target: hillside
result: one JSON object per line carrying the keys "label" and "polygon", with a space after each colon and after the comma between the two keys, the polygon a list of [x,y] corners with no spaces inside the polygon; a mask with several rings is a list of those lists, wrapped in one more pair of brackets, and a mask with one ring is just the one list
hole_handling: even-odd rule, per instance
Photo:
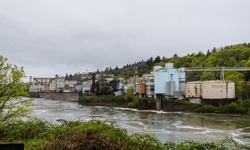
{"label": "hillside", "polygon": [[[250,67],[250,43],[243,43],[245,44],[240,44],[222,47],[223,48],[213,48],[212,50],[208,50],[206,54],[202,52],[194,53],[186,55],[187,56],[179,57],[176,53],[172,58],[167,58],[158,56],[154,58],[152,57],[145,61],[141,60],[132,64],[128,64],[120,68],[117,67],[113,69],[110,67],[106,68],[102,73],[112,74],[117,77],[123,77],[127,78],[135,76],[140,76],[146,73],[150,73],[155,65],[164,66],[168,62],[174,63],[174,67],[178,68],[183,67]],[[188,76],[188,80],[199,80],[203,74],[196,73]],[[215,73],[213,77],[209,77],[216,79],[220,77],[220,73]],[[247,80],[248,78],[247,73],[244,73],[244,79]]]}
{"label": "hillside", "polygon": [[[217,48],[214,47],[212,50],[207,50],[207,53],[205,54],[202,52],[194,53],[181,57],[175,54],[170,58],[162,57],[158,56],[154,58],[152,57],[146,60],[147,61],[142,60],[134,63],[125,65],[120,68],[117,67],[113,68],[109,67],[102,71],[97,70],[96,73],[105,74],[113,74],[115,79],[122,77],[126,79],[136,76],[140,77],[144,74],[148,74],[153,70],[153,66],[165,66],[165,63],[172,62],[175,68],[188,67],[200,67],[204,68],[215,67],[250,67],[250,43],[245,43]],[[236,93],[236,97],[243,99],[250,99],[250,82],[248,82],[250,79],[250,71],[239,72],[241,71],[231,71],[229,72],[224,72],[225,79],[235,82]],[[209,80],[216,80],[221,78],[221,72],[186,72],[186,81]],[[81,77],[76,74],[74,76],[70,75],[66,75],[67,79],[77,79]]]}
{"label": "hillside", "polygon": [[[167,58],[158,56],[155,58],[152,57],[144,61],[135,62],[134,64],[128,64],[120,68],[116,67],[114,70],[110,67],[101,72],[107,74],[113,74],[116,78],[120,77],[129,78],[135,76],[142,76],[142,74],[149,73],[152,71],[153,67],[157,65],[164,66],[168,62],[172,62],[175,68],[186,67],[250,67],[250,43],[245,43],[241,44],[233,45],[219,48],[213,48],[212,50],[208,50],[206,54],[202,52],[194,53],[186,55],[187,56],[179,57],[176,53],[172,58]],[[246,71],[242,72],[231,71],[229,72],[224,72],[225,78],[227,80],[231,80],[235,82],[236,93],[236,97],[243,99],[250,99],[250,82],[246,82],[250,80],[250,72]],[[221,72],[187,72],[186,75],[187,81],[208,80],[215,80],[220,79]]]}

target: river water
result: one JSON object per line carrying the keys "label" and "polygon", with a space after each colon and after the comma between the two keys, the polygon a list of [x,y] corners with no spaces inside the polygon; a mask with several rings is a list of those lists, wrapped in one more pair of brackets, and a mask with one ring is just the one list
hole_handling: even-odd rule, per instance
{"label": "river water", "polygon": [[131,134],[136,132],[143,133],[148,133],[158,138],[161,142],[170,141],[176,142],[181,141],[188,140],[204,142],[217,142],[226,137],[233,137],[237,141],[242,144],[250,145],[250,116],[240,115],[211,114],[184,113],[182,112],[169,113],[160,111],[144,111],[133,109],[115,107],[91,106],[86,106],[80,105],[76,102],[68,102],[56,100],[36,99],[34,101],[34,110],[31,115],[47,120],[52,123],[59,123],[55,120],[62,119],[75,121],[74,120],[88,121],[93,119],[100,120],[107,120],[107,122],[113,123],[119,127],[127,129],[128,133]]}

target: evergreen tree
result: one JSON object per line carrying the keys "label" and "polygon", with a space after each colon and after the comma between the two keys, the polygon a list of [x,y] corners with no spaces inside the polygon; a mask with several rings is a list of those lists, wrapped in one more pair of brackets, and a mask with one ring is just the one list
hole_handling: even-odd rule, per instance
{"label": "evergreen tree", "polygon": [[69,80],[68,72],[67,74],[66,72],[65,80]]}
{"label": "evergreen tree", "polygon": [[160,56],[157,56],[154,61],[154,64],[162,62],[161,61],[161,60]]}

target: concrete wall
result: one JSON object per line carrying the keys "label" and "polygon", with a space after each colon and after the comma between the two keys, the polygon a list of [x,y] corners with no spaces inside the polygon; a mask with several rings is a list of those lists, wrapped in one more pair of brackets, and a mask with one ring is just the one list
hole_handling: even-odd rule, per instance
{"label": "concrete wall", "polygon": [[59,100],[72,101],[78,101],[79,99],[79,93],[74,92],[73,94],[73,92],[63,93],[57,92],[59,93],[47,93],[43,92],[45,93],[41,93],[38,95],[42,98],[55,100]]}

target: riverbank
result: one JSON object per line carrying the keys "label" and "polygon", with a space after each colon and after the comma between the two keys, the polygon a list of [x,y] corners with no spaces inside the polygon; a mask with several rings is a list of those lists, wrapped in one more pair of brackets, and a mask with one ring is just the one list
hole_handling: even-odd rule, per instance
{"label": "riverbank", "polygon": [[[145,99],[141,99],[137,98],[132,100],[127,100],[126,101],[125,96],[117,96],[107,95],[104,95],[100,96],[83,96],[79,97],[79,104],[89,106],[102,106],[115,107],[132,108],[139,108],[139,100],[143,100]],[[147,98],[147,109],[150,110],[155,110],[155,99],[153,98]]]}
{"label": "riverbank", "polygon": [[[174,100],[173,106],[173,110],[178,112],[182,112],[203,113],[214,113],[235,114],[245,114],[250,115],[250,100],[239,100],[235,102],[233,102],[226,106],[219,106],[217,107],[210,105],[205,104],[203,105],[191,103],[187,100]],[[140,100],[147,100],[146,106],[144,106],[144,109],[149,110],[155,110],[155,99],[153,98],[146,98],[140,99],[142,98],[135,97],[131,100],[125,100],[125,96],[120,96],[104,95],[102,96],[83,96],[79,97],[79,104],[89,106],[103,106],[114,107],[135,108],[140,108],[139,103]]]}

